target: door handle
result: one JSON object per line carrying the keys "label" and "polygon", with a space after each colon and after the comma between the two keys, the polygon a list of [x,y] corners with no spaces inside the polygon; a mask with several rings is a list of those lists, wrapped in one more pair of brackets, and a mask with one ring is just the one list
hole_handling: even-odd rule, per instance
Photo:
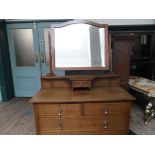
{"label": "door handle", "polygon": [[45,59],[44,61],[45,58],[44,51],[42,51],[41,58],[41,62],[42,64],[45,63]]}

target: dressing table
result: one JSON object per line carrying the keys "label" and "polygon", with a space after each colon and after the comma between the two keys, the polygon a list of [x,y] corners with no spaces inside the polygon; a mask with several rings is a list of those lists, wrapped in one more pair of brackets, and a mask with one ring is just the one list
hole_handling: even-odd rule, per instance
{"label": "dressing table", "polygon": [[[51,73],[41,78],[41,90],[30,100],[33,104],[35,114],[36,130],[37,134],[91,134],[113,134],[128,134],[129,128],[130,115],[131,103],[134,99],[127,91],[120,87],[120,79],[119,75],[110,72],[110,45],[108,37],[108,25],[98,24],[93,22],[77,20],[73,20],[62,24],[52,25],[49,39],[50,43],[50,53]],[[101,70],[106,72],[106,74],[100,75],[77,75],[57,76],[53,74],[53,70],[65,70],[69,71],[74,70],[86,70],[84,71],[93,70]]]}

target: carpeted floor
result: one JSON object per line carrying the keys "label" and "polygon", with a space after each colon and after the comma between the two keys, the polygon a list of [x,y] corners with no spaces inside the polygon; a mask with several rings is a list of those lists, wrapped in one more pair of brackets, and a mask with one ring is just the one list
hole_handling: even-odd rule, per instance
{"label": "carpeted floor", "polygon": [[[14,98],[14,99],[8,102],[2,103],[0,103],[0,134],[3,135],[31,135],[35,134],[35,124],[34,120],[33,109],[32,104],[28,103],[28,102],[30,98]],[[130,134],[147,135],[155,135],[155,119],[146,125],[144,125],[143,114],[143,110],[136,103],[132,105],[131,119],[130,124]]]}

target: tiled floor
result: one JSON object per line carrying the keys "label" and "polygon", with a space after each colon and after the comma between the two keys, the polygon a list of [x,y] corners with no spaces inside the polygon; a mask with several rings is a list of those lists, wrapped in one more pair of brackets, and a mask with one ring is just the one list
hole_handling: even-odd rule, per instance
{"label": "tiled floor", "polygon": [[[33,109],[32,104],[28,102],[30,98],[14,98],[14,99],[8,102],[4,103],[0,103],[0,134],[3,135],[30,135],[35,134],[35,124],[34,120]],[[148,134],[146,135],[153,134],[154,136],[155,132],[155,119],[150,122],[149,124],[145,125],[144,124],[143,115],[143,111],[137,104],[133,104],[132,108],[130,126],[130,130],[136,134]]]}

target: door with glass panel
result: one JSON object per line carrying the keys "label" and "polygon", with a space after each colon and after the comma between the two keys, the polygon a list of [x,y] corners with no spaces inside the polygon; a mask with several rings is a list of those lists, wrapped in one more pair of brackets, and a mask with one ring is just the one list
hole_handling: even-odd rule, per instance
{"label": "door with glass panel", "polygon": [[19,23],[17,24],[8,24],[7,27],[8,39],[9,43],[9,47],[11,63],[13,77],[15,92],[16,97],[29,97],[34,96],[41,86],[40,85],[40,78],[41,74],[40,61],[39,48],[38,39],[37,28],[35,23]]}
{"label": "door with glass panel", "polygon": [[[40,56],[41,70],[41,74],[43,75],[47,75],[45,74],[50,73],[50,69],[49,54],[49,33],[50,33],[49,31],[52,24],[55,24],[59,22],[41,22],[43,23],[38,23],[38,35],[40,51]],[[53,72],[57,75],[63,75],[66,73],[63,71],[55,71]]]}

